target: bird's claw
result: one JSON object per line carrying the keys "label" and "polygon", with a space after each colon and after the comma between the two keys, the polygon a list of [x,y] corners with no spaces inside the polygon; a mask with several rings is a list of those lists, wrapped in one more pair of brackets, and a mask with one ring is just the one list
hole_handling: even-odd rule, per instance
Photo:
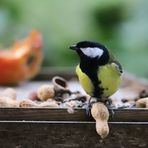
{"label": "bird's claw", "polygon": [[111,118],[113,118],[115,113],[113,109],[112,108],[108,108],[109,113]]}
{"label": "bird's claw", "polygon": [[[112,100],[108,98],[104,99],[106,100],[102,100],[102,98],[100,102],[103,102],[107,107],[109,111],[109,113],[112,119],[114,116],[114,112],[113,107]],[[95,104],[96,100],[97,102],[99,101],[91,98],[90,98],[88,103],[86,107],[86,114],[89,118],[91,115],[91,109],[94,102]]]}
{"label": "bird's claw", "polygon": [[96,100],[95,100],[91,98],[90,98],[88,103],[86,107],[86,114],[89,118],[91,115],[91,109],[94,102],[95,104]]}
{"label": "bird's claw", "polygon": [[109,111],[111,118],[113,118],[115,113],[113,109],[113,106],[112,101],[109,97],[105,102],[105,104],[107,107]]}
{"label": "bird's claw", "polygon": [[91,111],[90,111],[91,109],[91,105],[89,103],[88,106],[86,108],[86,114],[89,118],[91,115]]}

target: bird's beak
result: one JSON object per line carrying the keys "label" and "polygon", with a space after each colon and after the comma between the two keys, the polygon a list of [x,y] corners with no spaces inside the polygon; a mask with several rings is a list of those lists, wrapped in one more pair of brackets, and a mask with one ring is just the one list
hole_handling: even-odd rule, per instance
{"label": "bird's beak", "polygon": [[69,48],[73,50],[77,50],[77,49],[76,45],[71,45]]}

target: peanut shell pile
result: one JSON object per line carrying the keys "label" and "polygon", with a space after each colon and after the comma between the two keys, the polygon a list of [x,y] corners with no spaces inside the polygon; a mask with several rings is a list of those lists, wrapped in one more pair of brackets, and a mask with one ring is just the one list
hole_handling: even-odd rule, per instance
{"label": "peanut shell pile", "polygon": [[44,84],[40,86],[36,92],[35,91],[30,93],[27,99],[22,100],[18,99],[17,101],[17,94],[15,90],[11,88],[8,88],[1,92],[0,93],[0,107],[10,107],[33,108],[40,108],[44,107],[49,108],[67,108],[69,113],[73,113],[74,112],[74,108],[86,108],[86,107],[88,103],[89,97],[85,95],[82,95],[79,91],[75,92],[70,91],[68,88],[67,82],[64,78],[56,76],[52,79],[52,83],[48,84]]}

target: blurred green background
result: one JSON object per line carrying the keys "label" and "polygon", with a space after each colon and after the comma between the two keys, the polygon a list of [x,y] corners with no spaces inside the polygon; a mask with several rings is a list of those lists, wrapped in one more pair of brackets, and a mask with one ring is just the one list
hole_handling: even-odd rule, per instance
{"label": "blurred green background", "polygon": [[67,49],[70,45],[82,40],[94,40],[102,43],[106,45],[113,53],[123,66],[124,70],[135,74],[141,76],[148,77],[148,0],[99,0],[95,1],[85,0],[42,0],[0,0],[0,48],[9,47],[12,43],[15,40],[26,35],[30,31],[34,28],[38,29],[42,32],[44,44],[44,57],[43,66],[60,67],[76,66],[78,59],[77,55]]}

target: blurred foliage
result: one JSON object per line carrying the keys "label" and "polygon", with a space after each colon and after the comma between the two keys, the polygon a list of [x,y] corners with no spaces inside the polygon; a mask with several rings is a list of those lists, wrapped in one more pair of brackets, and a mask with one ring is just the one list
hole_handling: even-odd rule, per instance
{"label": "blurred foliage", "polygon": [[148,77],[148,61],[147,57],[148,53],[148,16],[147,18],[148,10],[148,0],[112,0],[108,1],[100,0],[96,1],[84,0],[77,0],[73,1],[65,0],[60,1],[58,0],[46,0],[42,1],[38,0],[0,0],[0,47],[9,47],[13,41],[23,36],[33,28],[39,29],[43,33],[45,59],[44,59],[43,66],[75,66],[78,62],[78,57],[72,51],[68,50],[68,46],[81,40],[94,40],[102,43],[106,45],[115,55],[119,60],[123,66],[126,71],[132,72],[138,75]]}

